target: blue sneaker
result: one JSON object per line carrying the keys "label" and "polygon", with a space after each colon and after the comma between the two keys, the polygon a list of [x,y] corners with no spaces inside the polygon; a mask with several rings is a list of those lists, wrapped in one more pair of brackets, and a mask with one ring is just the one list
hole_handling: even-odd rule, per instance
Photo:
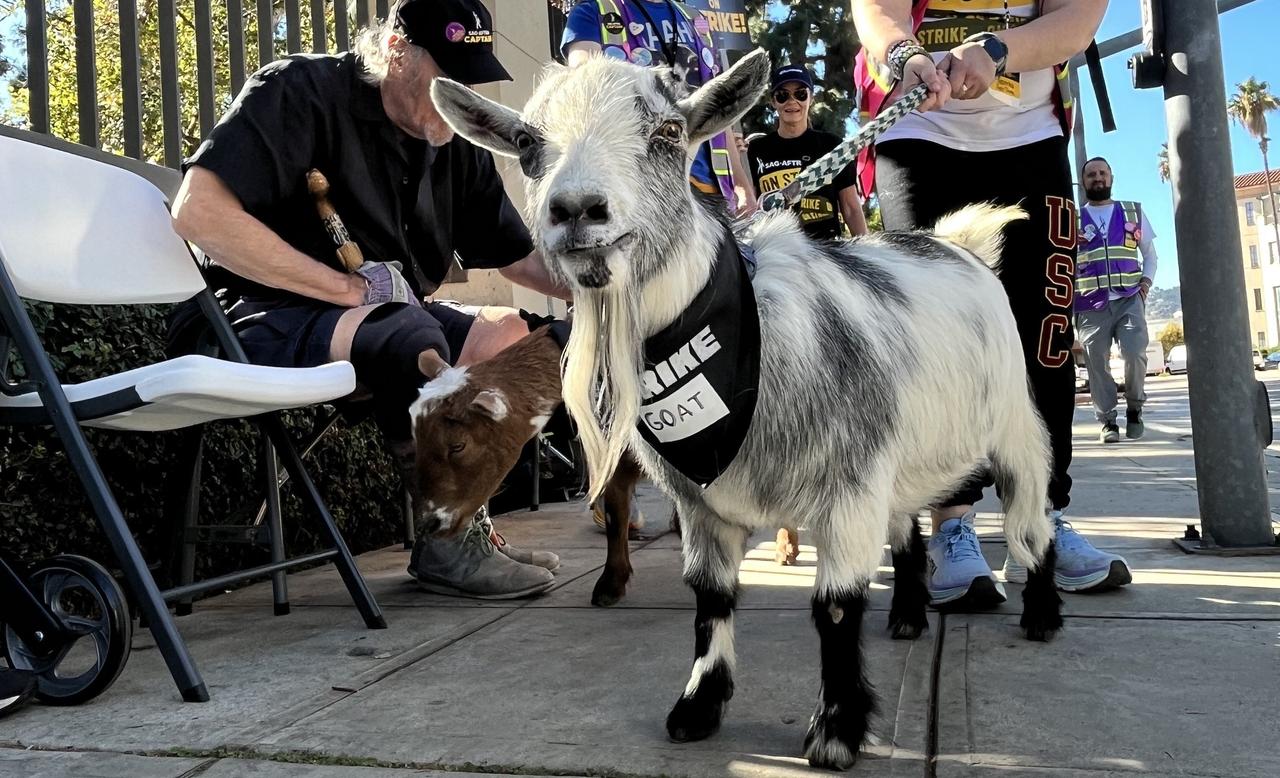
{"label": "blue sneaker", "polygon": [[[1069,522],[1064,519],[1062,511],[1051,511],[1050,516],[1055,526],[1055,544],[1057,559],[1055,570],[1055,583],[1058,589],[1068,592],[1083,592],[1102,591],[1126,585],[1132,582],[1132,575],[1125,559],[1118,555],[1098,550],[1088,540],[1073,529]],[[1004,569],[1005,580],[1012,583],[1026,583],[1028,570],[1010,557],[1006,558]]]}
{"label": "blue sneaker", "polygon": [[927,549],[929,564],[928,587],[932,606],[953,609],[983,609],[995,607],[1007,599],[1003,587],[997,580],[981,553],[979,542],[973,526],[974,515],[971,511],[962,517],[945,520],[929,540]]}

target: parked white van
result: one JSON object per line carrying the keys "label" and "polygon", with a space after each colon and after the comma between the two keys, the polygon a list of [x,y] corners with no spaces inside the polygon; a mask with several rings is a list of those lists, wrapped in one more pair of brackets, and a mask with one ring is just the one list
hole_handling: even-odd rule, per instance
{"label": "parked white van", "polygon": [[1186,345],[1178,345],[1173,347],[1170,351],[1166,361],[1166,366],[1170,373],[1175,374],[1187,372],[1187,366],[1188,362]]}
{"label": "parked white van", "polygon": [[[1163,374],[1167,368],[1162,345],[1159,341],[1152,341],[1149,345],[1147,351],[1147,363],[1146,376]],[[1125,373],[1125,364],[1118,349],[1112,351],[1109,363],[1109,369],[1113,379],[1119,387],[1123,388]]]}

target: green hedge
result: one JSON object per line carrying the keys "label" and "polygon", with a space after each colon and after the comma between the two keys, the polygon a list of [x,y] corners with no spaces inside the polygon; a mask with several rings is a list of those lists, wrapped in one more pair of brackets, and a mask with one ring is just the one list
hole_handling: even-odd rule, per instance
{"label": "green hedge", "polygon": [[[0,547],[11,560],[32,561],[54,553],[82,553],[116,569],[116,564],[56,436],[47,428],[0,428]],[[399,479],[379,443],[378,434],[370,421],[351,425],[341,421],[307,459],[312,474],[354,552],[396,542],[402,532]],[[27,308],[63,383],[77,382],[164,359],[165,306],[104,307],[30,304]],[[180,525],[179,515],[166,515],[166,486],[180,437],[180,432],[137,434],[88,429],[87,437],[149,563],[166,561],[171,550],[171,532]],[[202,523],[223,523],[256,512],[262,494],[261,443],[255,427],[246,422],[223,422],[207,426],[202,497]],[[243,545],[205,545],[198,552],[198,575],[209,575],[266,560],[267,551]],[[303,511],[291,488],[285,487],[285,548],[292,554],[319,548],[317,522]],[[311,428],[319,409],[286,413],[286,422],[296,436]],[[24,376],[22,364],[13,358],[13,375]]]}

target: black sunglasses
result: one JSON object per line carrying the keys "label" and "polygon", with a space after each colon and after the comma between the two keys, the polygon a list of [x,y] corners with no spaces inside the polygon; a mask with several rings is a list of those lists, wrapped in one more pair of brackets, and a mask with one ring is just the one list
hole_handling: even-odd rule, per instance
{"label": "black sunglasses", "polygon": [[773,91],[772,96],[774,101],[780,105],[784,104],[793,97],[799,102],[805,102],[809,97],[810,93],[808,88],[802,87],[792,91],[783,88],[779,88]]}

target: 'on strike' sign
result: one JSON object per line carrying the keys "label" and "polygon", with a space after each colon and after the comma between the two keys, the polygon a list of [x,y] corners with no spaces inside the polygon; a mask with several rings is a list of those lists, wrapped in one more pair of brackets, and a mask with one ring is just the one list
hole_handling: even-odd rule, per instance
{"label": "'on strike' sign", "polygon": [[700,10],[709,22],[713,41],[717,49],[724,51],[748,51],[755,47],[748,32],[746,9],[743,0],[684,0],[690,5]]}

